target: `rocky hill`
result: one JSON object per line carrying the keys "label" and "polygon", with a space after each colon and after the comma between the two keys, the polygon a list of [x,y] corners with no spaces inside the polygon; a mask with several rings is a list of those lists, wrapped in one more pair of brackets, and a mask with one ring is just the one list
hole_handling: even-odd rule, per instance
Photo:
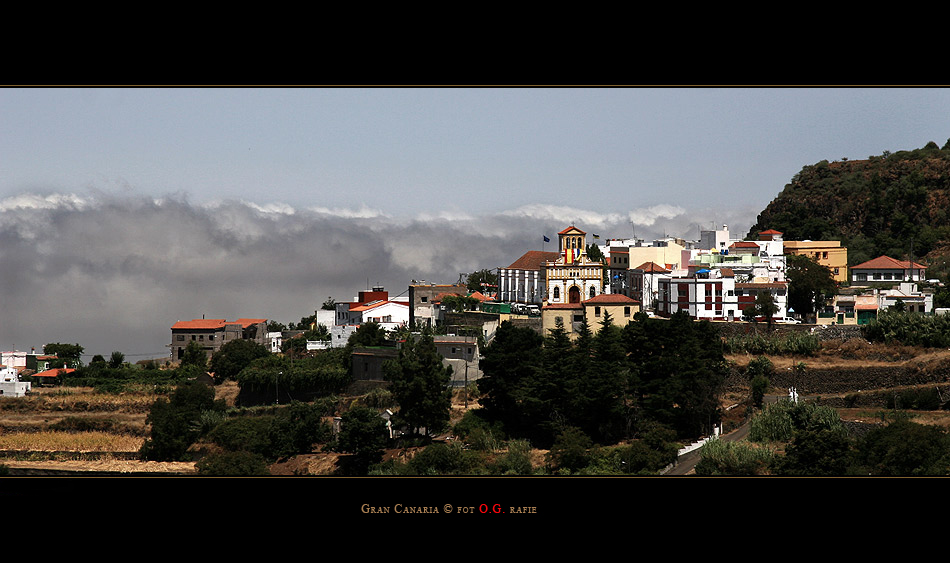
{"label": "rocky hill", "polygon": [[928,265],[928,277],[939,277],[945,281],[950,270],[950,140],[941,148],[932,142],[920,149],[883,154],[863,160],[824,161],[805,166],[760,214],[748,234],[755,238],[760,230],[774,229],[784,232],[786,240],[840,240],[848,249],[849,264],[854,265],[882,255],[920,261]]}

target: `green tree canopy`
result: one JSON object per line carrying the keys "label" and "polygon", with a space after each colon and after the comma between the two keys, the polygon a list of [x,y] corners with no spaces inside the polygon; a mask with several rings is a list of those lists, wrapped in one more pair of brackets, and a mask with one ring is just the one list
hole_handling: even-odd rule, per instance
{"label": "green tree canopy", "polygon": [[56,355],[59,360],[61,360],[70,367],[79,367],[81,364],[81,357],[85,349],[80,344],[48,343],[43,347],[43,353],[49,355]]}
{"label": "green tree canopy", "polygon": [[399,407],[398,418],[414,433],[423,427],[429,432],[438,432],[445,428],[449,420],[451,403],[451,391],[448,387],[451,381],[452,367],[443,365],[441,355],[437,351],[432,334],[426,329],[418,339],[411,337],[404,342],[396,359],[385,362],[383,366],[384,377],[392,383],[391,389],[393,396]]}
{"label": "green tree canopy", "polygon": [[826,296],[835,294],[837,285],[830,270],[807,256],[803,255],[789,255],[786,257],[787,263],[787,277],[789,281],[788,304],[795,312],[801,315],[808,315],[818,312],[824,305]]}
{"label": "green tree canopy", "polygon": [[241,370],[248,366],[255,359],[267,356],[271,353],[265,346],[251,340],[237,339],[226,343],[216,352],[212,356],[210,362],[210,371],[214,374],[215,382],[220,383],[226,380],[233,380]]}
{"label": "green tree canopy", "polygon": [[382,460],[383,450],[387,443],[386,430],[386,423],[376,409],[357,406],[344,413],[341,418],[341,428],[334,450],[353,454],[353,463],[349,466],[352,473],[365,474],[371,465],[378,463]]}
{"label": "green tree canopy", "polygon": [[187,381],[180,384],[168,399],[159,397],[152,405],[145,422],[150,426],[149,437],[142,446],[140,454],[143,459],[157,461],[174,461],[184,459],[187,450],[201,434],[203,427],[201,419],[204,412],[222,412],[226,409],[224,401],[216,401],[214,388],[199,382]]}
{"label": "green tree canopy", "polygon": [[208,358],[206,353],[200,344],[195,341],[190,341],[186,346],[181,359],[181,366],[194,366],[203,369],[207,368]]}
{"label": "green tree canopy", "polygon": [[466,281],[467,287],[470,292],[478,291],[484,293],[493,290],[493,286],[496,286],[498,282],[496,273],[489,269],[483,269],[469,274]]}

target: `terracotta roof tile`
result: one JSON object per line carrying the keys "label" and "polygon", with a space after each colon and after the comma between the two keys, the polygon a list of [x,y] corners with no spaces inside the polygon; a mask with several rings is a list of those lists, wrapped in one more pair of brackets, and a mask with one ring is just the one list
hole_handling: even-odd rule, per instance
{"label": "terracotta roof tile", "polygon": [[508,269],[529,270],[540,270],[542,264],[551,261],[555,261],[560,256],[560,252],[536,251],[528,251],[508,267]]}
{"label": "terracotta roof tile", "polygon": [[583,305],[580,303],[554,303],[543,306],[542,309],[582,309]]}
{"label": "terracotta roof tile", "polygon": [[[857,269],[911,269],[910,261],[900,261],[888,256],[882,256],[855,266],[851,267],[852,270]],[[915,269],[925,269],[925,266],[915,262],[912,267]]]}
{"label": "terracotta roof tile", "polygon": [[583,304],[638,304],[639,302],[631,298],[621,294],[609,294],[603,293],[594,297],[584,301]]}
{"label": "terracotta roof tile", "polygon": [[642,270],[646,273],[669,273],[671,270],[657,264],[653,262],[645,262],[635,269]]}
{"label": "terracotta roof tile", "polygon": [[227,324],[232,324],[234,323],[241,324],[243,328],[247,328],[253,324],[266,323],[267,319],[247,319],[243,318],[233,322],[229,322],[224,319],[196,319],[189,321],[181,321],[177,322],[172,326],[172,330],[215,330],[223,327]]}

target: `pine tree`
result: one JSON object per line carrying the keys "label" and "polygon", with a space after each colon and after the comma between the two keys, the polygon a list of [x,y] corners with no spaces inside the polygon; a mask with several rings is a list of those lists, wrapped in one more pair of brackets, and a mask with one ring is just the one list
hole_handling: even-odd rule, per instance
{"label": "pine tree", "polygon": [[447,425],[450,416],[451,398],[450,384],[452,371],[451,366],[444,366],[440,355],[435,346],[433,336],[429,330],[425,330],[418,340],[411,337],[406,340],[399,352],[397,359],[388,361],[384,365],[385,378],[393,383],[391,389],[394,398],[400,407],[398,417],[414,434],[421,428],[425,428],[427,432],[440,431]]}

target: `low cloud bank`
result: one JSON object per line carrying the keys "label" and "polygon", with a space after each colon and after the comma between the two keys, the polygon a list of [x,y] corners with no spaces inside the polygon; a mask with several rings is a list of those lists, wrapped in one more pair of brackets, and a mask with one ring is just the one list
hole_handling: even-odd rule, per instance
{"label": "low cloud bank", "polygon": [[[406,291],[411,279],[442,283],[456,282],[462,274],[485,268],[505,267],[528,250],[555,249],[557,232],[572,223],[605,239],[635,236],[649,240],[667,234],[692,239],[715,223],[740,222],[747,229],[755,214],[717,211],[694,214],[678,206],[664,205],[606,212],[548,205],[529,205],[493,214],[480,215],[457,209],[428,209],[416,217],[398,218],[372,208],[340,209],[296,209],[285,204],[231,201],[197,204],[182,196],[147,198],[65,194],[24,194],[0,200],[0,276],[4,306],[0,330],[0,349],[39,350],[48,342],[81,343],[89,354],[123,351],[130,360],[166,354],[170,325],[181,319],[259,317],[290,323],[313,313],[327,297],[348,301],[361,289],[381,284],[394,296]],[[541,243],[545,234],[553,242]]]}

